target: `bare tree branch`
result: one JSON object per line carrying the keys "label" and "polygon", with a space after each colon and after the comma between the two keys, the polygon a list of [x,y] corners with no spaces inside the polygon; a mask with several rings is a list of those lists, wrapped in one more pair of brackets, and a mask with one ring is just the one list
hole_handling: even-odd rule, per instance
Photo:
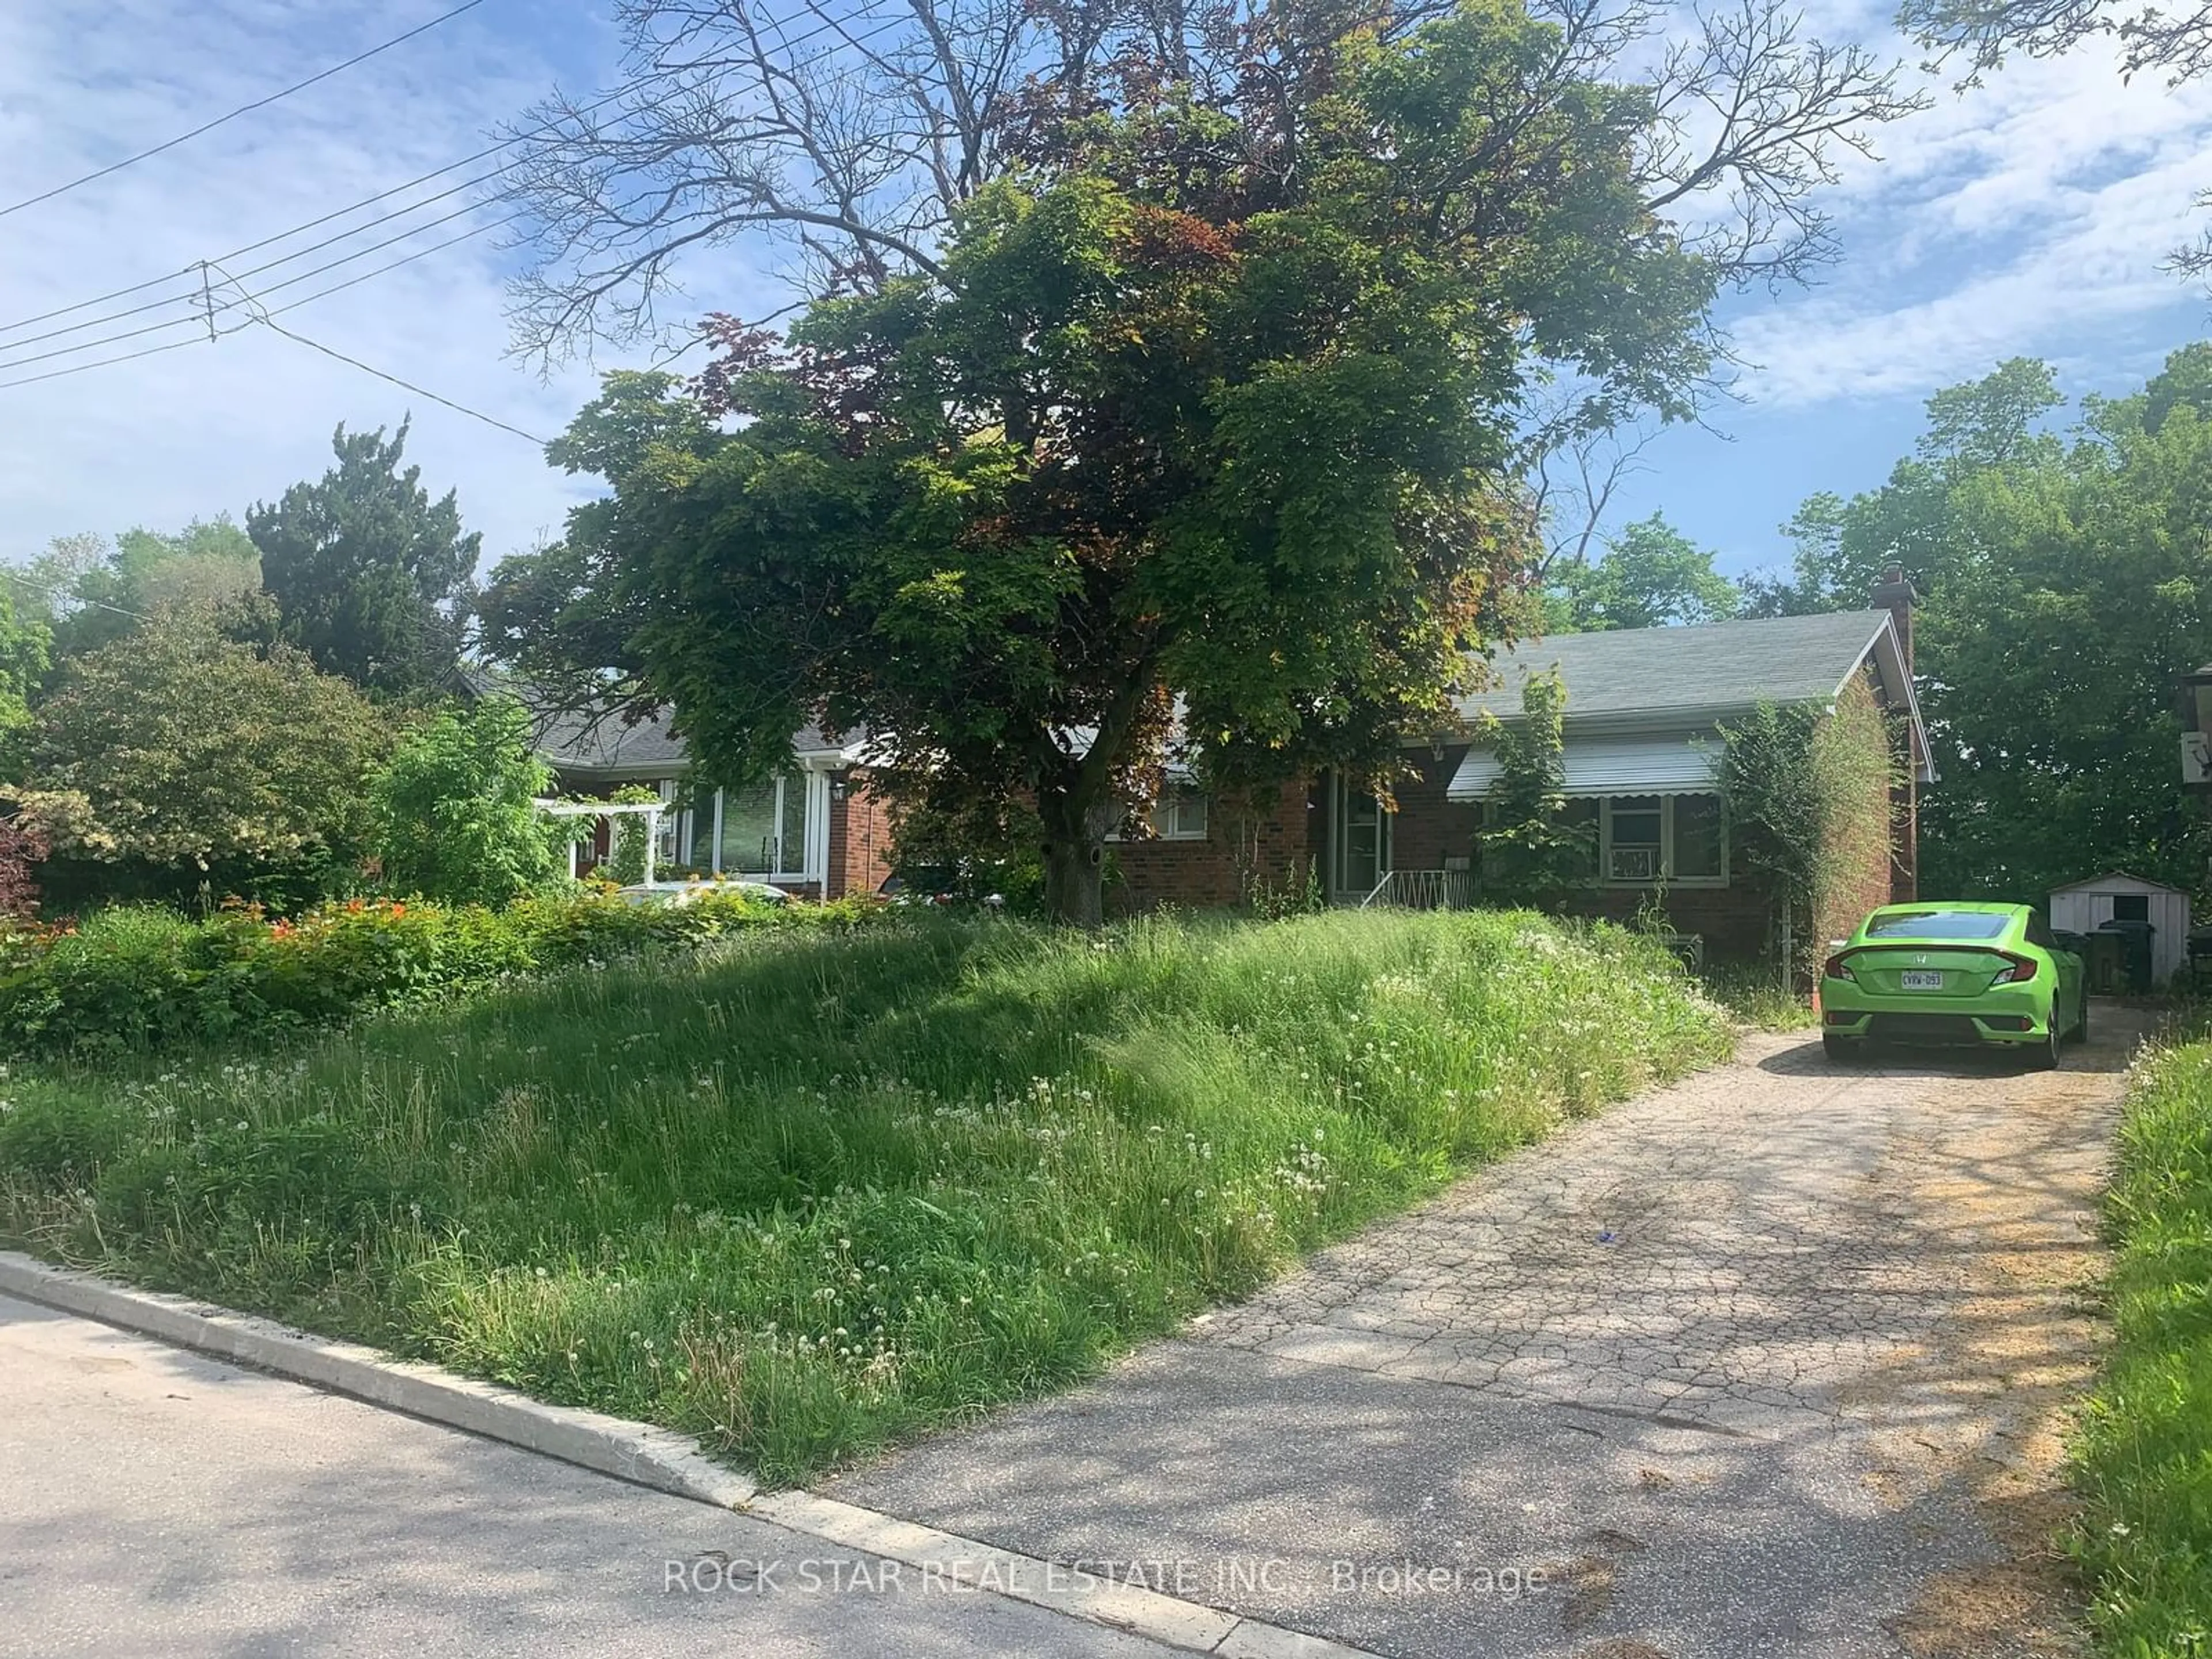
{"label": "bare tree branch", "polygon": [[[1289,180],[1300,161],[1295,109],[1337,61],[1330,31],[1367,26],[1390,38],[1452,9],[1452,0],[1358,0],[1302,9],[1277,0],[798,0],[778,19],[757,0],[620,0],[633,88],[607,106],[554,95],[511,128],[517,155],[501,192],[524,216],[530,263],[512,291],[515,349],[542,364],[653,333],[676,289],[678,258],[750,238],[784,248],[787,276],[809,295],[875,292],[902,276],[934,274],[937,247],[959,205],[1010,167],[1050,167],[1070,120],[1177,96],[1222,109],[1266,99],[1280,120],[1246,120],[1248,198],[1266,199],[1250,181]],[[1632,82],[1635,60],[1656,59],[1645,79],[1651,113],[1636,156],[1636,179],[1656,221],[1726,283],[1800,281],[1835,252],[1818,198],[1844,152],[1869,153],[1873,129],[1923,106],[1864,49],[1807,40],[1788,0],[1726,0],[1685,15],[1653,0],[1535,0],[1534,12],[1558,31],[1541,87],[1518,108],[1500,108],[1461,179],[1443,181],[1435,210],[1483,218],[1490,168],[1509,201],[1514,185],[1559,163],[1542,113],[1551,90],[1583,82]]]}
{"label": "bare tree branch", "polygon": [[1925,94],[1899,91],[1900,64],[1883,63],[1858,46],[1833,46],[1801,37],[1801,17],[1769,0],[1730,0],[1729,3],[1692,13],[1692,33],[1669,46],[1651,82],[1656,118],[1641,161],[1640,177],[1652,210],[1686,221],[1685,244],[1710,260],[1723,280],[1737,284],[1799,283],[1837,255],[1829,221],[1814,199],[1820,189],[1837,183],[1838,150],[1872,156],[1875,129],[1928,106]]}

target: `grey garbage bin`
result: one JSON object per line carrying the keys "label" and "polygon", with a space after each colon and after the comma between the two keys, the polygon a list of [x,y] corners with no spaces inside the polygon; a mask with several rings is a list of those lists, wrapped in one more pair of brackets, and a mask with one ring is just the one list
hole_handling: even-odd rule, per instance
{"label": "grey garbage bin", "polygon": [[2081,936],[2088,992],[2099,995],[2114,995],[2121,992],[2124,965],[2125,941],[2120,934],[2100,930]]}
{"label": "grey garbage bin", "polygon": [[2116,988],[2135,994],[2148,994],[2153,988],[2153,963],[2152,941],[2155,929],[2148,921],[2114,919],[2101,924],[2099,933],[2117,937],[2120,942],[2120,984]]}

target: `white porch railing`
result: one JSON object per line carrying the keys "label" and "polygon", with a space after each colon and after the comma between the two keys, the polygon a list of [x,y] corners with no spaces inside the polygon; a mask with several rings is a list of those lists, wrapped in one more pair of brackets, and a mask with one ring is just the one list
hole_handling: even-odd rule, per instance
{"label": "white porch railing", "polygon": [[1358,908],[1390,907],[1421,909],[1470,908],[1474,900],[1474,880],[1470,871],[1435,869],[1428,870],[1391,870],[1360,902]]}

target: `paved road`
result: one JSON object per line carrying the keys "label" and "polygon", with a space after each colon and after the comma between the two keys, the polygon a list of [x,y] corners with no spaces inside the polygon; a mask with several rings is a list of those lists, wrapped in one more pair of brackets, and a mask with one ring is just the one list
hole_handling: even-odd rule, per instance
{"label": "paved road", "polygon": [[[1159,1659],[1164,1649],[994,1595],[882,1583],[882,1564],[778,1528],[129,1335],[101,1325],[0,1297],[0,1655],[51,1659],[62,1656],[772,1656],[775,1659],[991,1655]],[[728,1590],[724,1561],[779,1563],[776,1589]],[[695,1591],[666,1589],[670,1561]]]}
{"label": "paved road", "polygon": [[2060,1512],[2054,1425],[2093,1364],[2095,1332],[2079,1293],[2096,1269],[2095,1210],[2122,1068],[2136,1035],[2118,1009],[2098,1008],[2099,1040],[2049,1075],[1976,1060],[1908,1060],[1839,1072],[1807,1037],[1753,1037],[1736,1062],[1571,1127],[1122,1366],[1091,1389],[1019,1410],[831,1483],[833,1494],[1041,1556],[1180,1570],[1196,1599],[1392,1655],[1607,1659],[2031,1656],[2074,1651],[2064,1594],[2040,1550]]}

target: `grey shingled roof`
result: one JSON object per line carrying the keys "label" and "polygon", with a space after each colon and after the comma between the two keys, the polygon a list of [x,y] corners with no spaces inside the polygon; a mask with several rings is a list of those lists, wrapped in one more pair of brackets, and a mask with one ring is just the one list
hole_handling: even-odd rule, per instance
{"label": "grey shingled roof", "polygon": [[[670,732],[670,713],[665,708],[648,719],[630,725],[611,711],[582,712],[549,710],[535,712],[533,744],[539,756],[559,772],[580,774],[616,773],[672,777],[686,771],[690,761],[684,741]],[[817,724],[811,722],[796,732],[792,745],[796,755],[839,753],[847,746],[825,738]]]}
{"label": "grey shingled roof", "polygon": [[1493,684],[1480,694],[1459,699],[1460,712],[1469,720],[1488,713],[1507,719],[1520,714],[1525,680],[1557,665],[1566,688],[1568,719],[1744,708],[1760,702],[1799,702],[1828,699],[1858,665],[1889,618],[1885,611],[1861,611],[1551,636],[1496,653],[1492,667]]}
{"label": "grey shingled roof", "polygon": [[631,771],[641,769],[664,769],[666,775],[680,774],[689,763],[685,744],[670,732],[667,711],[633,725],[611,711],[533,710],[533,744],[542,758],[558,770],[577,772]]}

